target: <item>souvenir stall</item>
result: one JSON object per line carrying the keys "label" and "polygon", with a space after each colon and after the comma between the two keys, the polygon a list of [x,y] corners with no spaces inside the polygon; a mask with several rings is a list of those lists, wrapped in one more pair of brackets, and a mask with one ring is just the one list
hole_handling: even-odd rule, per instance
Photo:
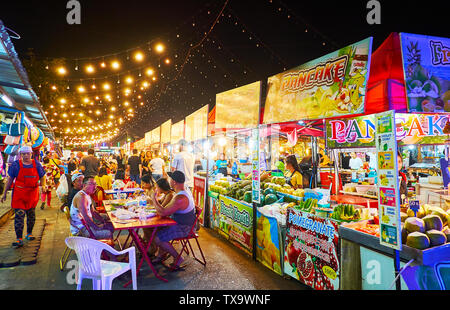
{"label": "souvenir stall", "polygon": [[185,118],[185,140],[190,143],[189,149],[192,153],[194,157],[194,177],[193,194],[195,203],[204,210],[199,219],[200,224],[205,226],[205,219],[208,215],[206,208],[207,180],[208,149],[209,149],[207,138],[208,105],[205,105]]}
{"label": "souvenir stall", "polygon": [[254,255],[254,212],[252,186],[252,175],[253,171],[251,162],[252,152],[252,147],[257,146],[256,138],[258,131],[261,91],[261,82],[255,82],[216,95],[216,105],[214,111],[214,123],[209,132],[212,135],[208,138],[210,151],[208,161],[215,161],[215,167],[209,171],[208,180],[210,203],[210,226],[237,247],[250,255]]}

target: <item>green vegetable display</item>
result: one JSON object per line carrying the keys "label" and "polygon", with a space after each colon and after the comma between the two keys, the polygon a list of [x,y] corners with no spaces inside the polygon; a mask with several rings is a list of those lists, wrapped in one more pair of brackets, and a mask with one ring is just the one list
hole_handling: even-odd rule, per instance
{"label": "green vegetable display", "polygon": [[356,221],[360,220],[361,216],[360,217],[360,212],[357,208],[356,210],[353,205],[343,204],[339,204],[341,205],[337,205],[333,210],[333,212],[330,217],[331,218],[337,220],[349,222],[350,221]]}

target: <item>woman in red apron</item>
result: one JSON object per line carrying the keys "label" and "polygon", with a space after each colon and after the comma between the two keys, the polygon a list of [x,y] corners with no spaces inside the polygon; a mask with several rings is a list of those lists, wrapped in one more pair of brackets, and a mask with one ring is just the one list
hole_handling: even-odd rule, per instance
{"label": "woman in red apron", "polygon": [[44,178],[45,174],[42,165],[35,160],[32,159],[32,149],[28,146],[24,146],[20,150],[21,159],[12,164],[8,172],[8,179],[5,191],[1,199],[1,203],[5,201],[7,192],[14,181],[14,185],[11,202],[11,205],[15,212],[15,219],[14,224],[17,240],[12,245],[16,247],[19,247],[23,245],[22,237],[23,237],[24,224],[25,214],[27,217],[27,234],[25,238],[28,240],[33,240],[32,231],[35,221],[35,208],[39,200],[39,185],[43,186],[45,182]]}

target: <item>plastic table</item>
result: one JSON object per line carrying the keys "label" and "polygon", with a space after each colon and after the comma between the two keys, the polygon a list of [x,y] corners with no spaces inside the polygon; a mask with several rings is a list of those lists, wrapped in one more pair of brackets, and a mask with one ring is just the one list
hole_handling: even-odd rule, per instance
{"label": "plastic table", "polygon": [[139,190],[143,190],[140,188],[128,188],[124,189],[115,189],[105,190],[105,194],[109,195],[113,195],[116,197],[117,194],[123,193],[127,194],[127,198],[130,194],[132,194]]}
{"label": "plastic table", "polygon": [[[169,218],[162,217],[158,215],[155,216],[142,221],[138,219],[124,220],[120,220],[115,217],[111,212],[111,207],[110,202],[105,202],[105,208],[106,212],[112,223],[115,231],[116,230],[120,231],[124,230],[128,230],[129,234],[136,245],[142,256],[136,272],[138,274],[142,265],[145,260],[157,278],[167,283],[167,279],[166,279],[159,275],[148,256],[147,252],[156,234],[157,228],[176,225],[175,221]],[[140,228],[154,228],[150,239],[147,244],[139,237],[138,232]],[[130,281],[123,286],[126,287],[132,282]]]}

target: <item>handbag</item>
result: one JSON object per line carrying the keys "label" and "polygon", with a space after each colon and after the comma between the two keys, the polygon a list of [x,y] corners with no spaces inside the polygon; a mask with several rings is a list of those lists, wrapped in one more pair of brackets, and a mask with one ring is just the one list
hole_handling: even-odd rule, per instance
{"label": "handbag", "polygon": [[5,154],[10,155],[17,155],[20,147],[19,145],[7,145],[4,151]]}
{"label": "handbag", "polygon": [[[21,114],[17,112],[14,115],[13,119],[11,124],[9,124],[8,135],[13,136],[21,136],[24,132],[26,127],[25,123],[22,123],[21,120]],[[16,116],[17,118],[17,123],[16,120]]]}
{"label": "handbag", "polygon": [[21,136],[17,136],[7,135],[4,140],[4,143],[8,145],[18,145],[20,142]]}

